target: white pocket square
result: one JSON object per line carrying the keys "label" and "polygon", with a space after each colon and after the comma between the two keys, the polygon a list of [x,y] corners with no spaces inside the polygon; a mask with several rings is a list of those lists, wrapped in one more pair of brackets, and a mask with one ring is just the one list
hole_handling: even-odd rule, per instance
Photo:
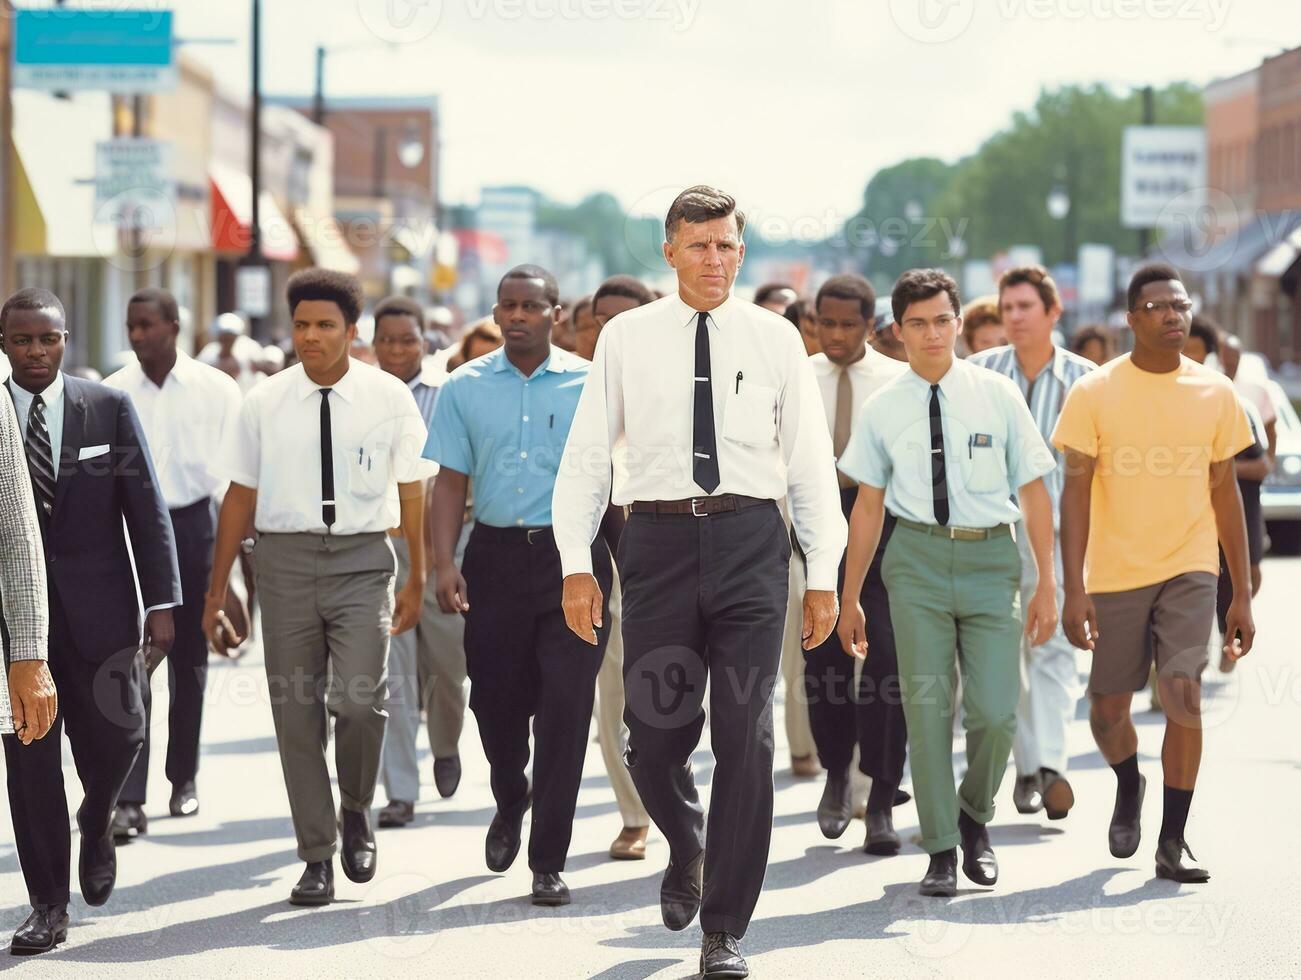
{"label": "white pocket square", "polygon": [[83,460],[94,458],[108,453],[110,448],[108,444],[86,447],[80,448],[78,459]]}

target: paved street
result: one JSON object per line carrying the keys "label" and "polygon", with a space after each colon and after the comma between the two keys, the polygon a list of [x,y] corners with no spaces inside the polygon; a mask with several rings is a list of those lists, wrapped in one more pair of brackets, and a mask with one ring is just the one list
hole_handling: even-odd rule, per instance
{"label": "paved street", "polygon": [[[1093,747],[1082,711],[1073,732],[1071,772],[1079,804],[1063,824],[1015,814],[1005,779],[993,834],[1003,879],[993,892],[967,887],[955,901],[918,898],[914,887],[926,864],[915,844],[890,860],[863,856],[861,821],[839,842],[824,841],[811,817],[822,785],[778,773],[776,826],[766,888],[744,947],[755,976],[1001,976],[1028,971],[1056,976],[1276,976],[1301,974],[1295,895],[1291,887],[1301,793],[1301,666],[1296,657],[1296,596],[1301,594],[1301,560],[1270,559],[1257,612],[1261,644],[1231,677],[1212,674],[1208,685],[1207,750],[1190,823],[1191,846],[1215,876],[1207,886],[1178,886],[1153,879],[1151,857],[1160,816],[1160,716],[1140,714],[1141,761],[1149,780],[1144,841],[1136,858],[1118,863],[1104,843],[1115,780]],[[326,910],[295,910],[284,902],[299,869],[257,650],[236,666],[214,664],[210,677],[199,817],[169,820],[159,715],[147,837],[119,850],[119,883],[108,907],[88,909],[74,893],[71,941],[57,952],[27,962],[0,955],[0,969],[38,977],[239,976],[389,976],[676,978],[694,974],[699,926],[675,935],[659,922],[658,883],[668,852],[654,832],[645,863],[611,863],[604,854],[620,823],[595,744],[589,750],[568,873],[574,904],[557,912],[533,908],[526,899],[529,877],[523,856],[507,875],[493,875],[483,867],[483,836],[493,812],[485,765],[472,725],[462,743],[467,775],[453,800],[437,801],[426,756],[424,793],[415,826],[379,835],[379,874],[368,886],[353,885],[337,872],[339,902]],[[27,914],[6,801],[0,819],[0,926],[7,934]],[[912,804],[895,811],[901,833],[917,832]],[[699,781],[707,788],[712,760],[703,748],[696,758]]]}

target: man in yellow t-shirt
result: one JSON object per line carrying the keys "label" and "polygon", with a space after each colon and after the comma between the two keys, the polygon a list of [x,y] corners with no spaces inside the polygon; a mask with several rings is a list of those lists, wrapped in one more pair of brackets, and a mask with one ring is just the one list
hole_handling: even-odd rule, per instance
{"label": "man in yellow t-shirt", "polygon": [[1066,455],[1066,476],[1060,509],[1065,598],[1062,622],[1071,643],[1094,654],[1089,686],[1091,727],[1101,752],[1118,776],[1118,793],[1109,831],[1111,854],[1128,858],[1138,849],[1144,781],[1137,766],[1137,735],[1130,716],[1131,695],[1144,687],[1154,658],[1167,722],[1163,746],[1164,814],[1156,854],[1156,875],[1182,882],[1206,882],[1210,873],[1183,862],[1185,825],[1201,755],[1200,680],[1216,609],[1219,539],[1234,586],[1234,599],[1226,615],[1225,655],[1234,660],[1250,651],[1254,637],[1245,521],[1234,470],[1234,455],[1254,442],[1247,421],[1228,379],[1180,355],[1190,329],[1192,304],[1174,268],[1155,264],[1136,271],[1128,290],[1128,321],[1134,335],[1134,350],[1080,379],[1069,392],[1051,440]]}

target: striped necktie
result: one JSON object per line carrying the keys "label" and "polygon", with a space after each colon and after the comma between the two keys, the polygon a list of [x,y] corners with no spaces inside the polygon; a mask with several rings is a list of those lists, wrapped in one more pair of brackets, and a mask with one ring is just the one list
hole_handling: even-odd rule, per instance
{"label": "striped necktie", "polygon": [[56,478],[51,444],[44,414],[44,403],[41,395],[34,395],[30,409],[25,444],[25,448],[36,501],[47,518],[51,516],[55,494]]}

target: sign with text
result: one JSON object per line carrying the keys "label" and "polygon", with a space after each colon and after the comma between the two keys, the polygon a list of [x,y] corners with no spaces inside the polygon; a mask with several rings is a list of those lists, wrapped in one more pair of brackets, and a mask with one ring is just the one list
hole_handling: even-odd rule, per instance
{"label": "sign with text", "polygon": [[95,193],[95,212],[124,227],[135,228],[157,227],[171,221],[175,212],[176,184],[173,174],[173,147],[170,141],[133,137],[119,137],[96,142]]}
{"label": "sign with text", "polygon": [[12,84],[17,87],[56,91],[97,90],[123,94],[154,93],[174,89],[178,81],[171,11],[143,11],[54,8],[20,9],[13,12]]}
{"label": "sign with text", "polygon": [[1128,126],[1124,132],[1122,146],[1121,218],[1125,227],[1137,229],[1174,226],[1191,220],[1206,203],[1207,150],[1205,128],[1193,126]]}

